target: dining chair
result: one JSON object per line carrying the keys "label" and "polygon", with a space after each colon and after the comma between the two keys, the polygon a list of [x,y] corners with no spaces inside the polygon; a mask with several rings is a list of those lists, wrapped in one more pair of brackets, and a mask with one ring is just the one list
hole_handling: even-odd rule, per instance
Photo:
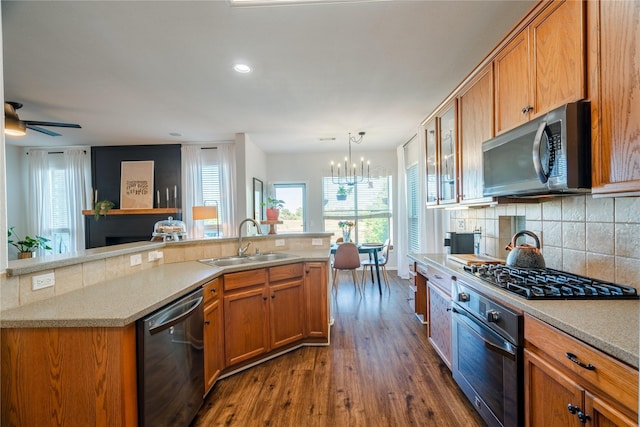
{"label": "dining chair", "polygon": [[337,247],[332,265],[333,271],[333,282],[332,286],[337,294],[338,289],[337,286],[338,278],[339,271],[351,270],[354,286],[362,296],[362,292],[357,275],[357,270],[360,268],[361,264],[358,248],[354,243],[342,243]]}
{"label": "dining chair", "polygon": [[[388,274],[386,269],[386,265],[389,257],[390,240],[388,238],[384,243],[382,249],[378,253],[378,265],[382,273],[383,278],[387,289],[390,289],[389,282]],[[367,269],[369,269],[372,276],[374,271],[375,265],[375,260],[373,259],[362,260],[363,273],[362,271],[362,288],[365,289],[366,287],[366,283]]]}

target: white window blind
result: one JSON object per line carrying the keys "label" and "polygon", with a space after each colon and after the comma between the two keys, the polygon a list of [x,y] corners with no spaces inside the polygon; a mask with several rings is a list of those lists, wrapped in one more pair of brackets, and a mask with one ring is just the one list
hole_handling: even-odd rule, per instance
{"label": "white window blind", "polygon": [[419,201],[418,178],[418,164],[414,164],[406,170],[407,200],[407,211],[408,217],[407,221],[408,229],[408,251],[416,253],[420,251],[418,210],[420,207]]}
{"label": "white window blind", "polygon": [[218,236],[220,231],[218,227],[220,223],[221,209],[220,205],[221,197],[220,172],[220,167],[216,149],[201,149],[202,157],[202,196],[203,204],[207,206],[218,206],[218,219],[205,220],[203,224],[205,235],[211,237]]}

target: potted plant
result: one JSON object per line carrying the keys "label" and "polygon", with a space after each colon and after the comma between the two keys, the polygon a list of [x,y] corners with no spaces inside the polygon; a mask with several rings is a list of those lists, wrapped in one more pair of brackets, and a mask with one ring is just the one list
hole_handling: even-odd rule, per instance
{"label": "potted plant", "polygon": [[106,200],[101,200],[103,201],[98,201],[95,203],[94,212],[94,216],[96,221],[98,221],[101,214],[102,215],[106,215],[108,211],[114,207],[115,205],[112,201]]}
{"label": "potted plant", "polygon": [[[14,246],[18,251],[18,259],[31,258],[34,256],[36,250],[40,248],[47,250],[53,249],[48,245],[49,239],[39,236],[33,237],[26,235],[24,239],[20,239],[16,234],[13,226],[8,229],[8,243]],[[17,239],[15,241],[11,238]]]}
{"label": "potted plant", "polygon": [[343,185],[340,185],[337,191],[336,196],[337,200],[346,200],[348,195],[349,194],[350,194],[352,190],[352,186],[348,188]]}
{"label": "potted plant", "polygon": [[[266,216],[267,220],[272,220],[277,221],[279,217],[279,212],[284,206],[284,200],[277,199],[269,197],[268,196],[267,201]],[[262,205],[266,205],[263,202]]]}

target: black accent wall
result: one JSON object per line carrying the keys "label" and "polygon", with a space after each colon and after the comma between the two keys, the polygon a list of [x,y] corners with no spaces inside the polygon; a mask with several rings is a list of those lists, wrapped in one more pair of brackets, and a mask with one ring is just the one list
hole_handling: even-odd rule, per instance
{"label": "black accent wall", "polygon": [[[98,191],[98,200],[109,200],[115,203],[114,209],[120,209],[120,195],[121,161],[154,161],[154,179],[153,200],[154,208],[166,208],[166,188],[170,189],[170,208],[181,208],[182,189],[181,184],[181,146],[177,144],[167,145],[109,146],[91,147],[92,188]],[[85,243],[87,248],[91,248],[151,239],[154,225],[158,221],[167,219],[167,215],[146,214],[142,215],[134,214],[130,215],[121,215],[103,216],[96,222],[93,216],[85,216]],[[178,186],[177,202],[175,207],[173,202],[174,186]],[[156,204],[156,190],[160,190],[160,207]],[[181,219],[181,214],[176,214],[173,219]]]}

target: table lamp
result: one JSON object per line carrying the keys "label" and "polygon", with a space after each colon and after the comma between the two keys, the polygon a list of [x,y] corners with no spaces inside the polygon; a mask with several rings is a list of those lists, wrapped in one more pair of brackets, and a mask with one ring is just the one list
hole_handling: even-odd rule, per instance
{"label": "table lamp", "polygon": [[216,229],[217,235],[219,235],[219,231],[217,210],[217,206],[193,206],[192,209],[193,220],[209,220],[216,219]]}

